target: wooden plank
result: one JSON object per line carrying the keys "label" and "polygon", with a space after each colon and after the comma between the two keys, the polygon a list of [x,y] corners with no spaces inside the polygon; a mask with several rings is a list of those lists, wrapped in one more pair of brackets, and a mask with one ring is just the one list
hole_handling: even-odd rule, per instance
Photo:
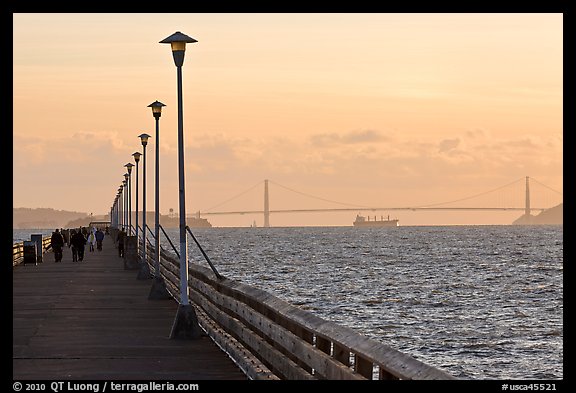
{"label": "wooden plank", "polygon": [[[288,326],[288,330],[304,341],[310,344],[313,344],[314,338],[312,333],[304,329],[299,325],[290,322]],[[297,364],[308,372],[312,374],[313,369],[309,366],[302,360],[298,359],[296,362]]]}
{"label": "wooden plank", "polygon": [[356,372],[362,375],[368,379],[372,379],[373,375],[373,365],[371,361],[361,356],[362,355],[355,354],[355,357],[354,368]]}
{"label": "wooden plank", "polygon": [[197,307],[196,311],[199,322],[202,327],[209,335],[235,362],[250,379],[255,380],[279,380],[279,378],[275,375],[255,356],[230,335],[219,326],[204,312],[202,308]]}
{"label": "wooden plank", "polygon": [[321,337],[316,337],[316,347],[326,354],[331,355],[331,350],[332,344],[331,346],[331,341]]}
{"label": "wooden plank", "polygon": [[340,345],[336,343],[333,343],[333,354],[334,358],[343,364],[347,366],[350,366],[350,350],[347,348]]}
{"label": "wooden plank", "polygon": [[[318,336],[328,337],[341,346],[349,348],[355,353],[361,354],[365,358],[382,367],[387,371],[399,379],[456,379],[445,372],[417,360],[382,343],[366,337],[351,329],[329,322],[317,325],[315,331]],[[300,322],[307,323],[305,320],[298,316]]]}
{"label": "wooden plank", "polygon": [[303,370],[260,337],[249,329],[244,326],[241,322],[221,311],[197,292],[193,292],[191,296],[195,302],[201,306],[208,315],[229,333],[247,347],[251,349],[252,353],[256,353],[275,374],[280,374],[284,379],[299,380],[304,380],[315,379]]}
{"label": "wooden plank", "polygon": [[[23,251],[24,253],[24,243],[22,242],[18,242],[20,243],[13,244],[13,267],[17,265],[22,263],[24,258]],[[49,237],[43,237],[42,239],[42,243],[41,247],[42,251],[43,254],[47,252],[46,248],[50,245],[51,241],[51,236],[47,236]]]}
{"label": "wooden plank", "polygon": [[381,380],[393,380],[398,379],[391,374],[385,370],[381,367],[379,367],[378,370],[378,379]]}
{"label": "wooden plank", "polygon": [[197,340],[169,340],[169,332],[178,308],[175,301],[148,301],[150,282],[135,279],[133,271],[124,271],[122,258],[118,257],[111,238],[105,238],[103,251],[86,252],[83,262],[72,262],[71,251],[65,247],[62,262],[19,266],[13,268],[13,380],[67,380],[72,379],[103,380],[194,380],[217,379],[246,380],[248,376],[206,335]]}
{"label": "wooden plank", "polygon": [[252,329],[256,329],[286,351],[291,354],[297,359],[303,362],[311,368],[315,369],[321,375],[333,379],[364,379],[348,368],[333,360],[330,356],[316,348],[312,344],[308,343],[285,328],[277,324],[273,321],[249,308],[244,304],[231,297],[215,292],[212,287],[193,277],[189,280],[194,281],[194,286],[205,297],[207,301],[213,302],[218,309],[226,312],[230,312],[248,326]]}

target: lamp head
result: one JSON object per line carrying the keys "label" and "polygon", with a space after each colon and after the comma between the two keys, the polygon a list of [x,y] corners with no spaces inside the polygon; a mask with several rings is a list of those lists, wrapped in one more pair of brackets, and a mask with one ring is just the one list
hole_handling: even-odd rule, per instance
{"label": "lamp head", "polygon": [[138,163],[142,154],[140,152],[136,152],[131,155],[133,156],[136,163]]}
{"label": "lamp head", "polygon": [[177,67],[182,67],[184,60],[184,55],[186,47],[186,43],[194,43],[198,41],[193,38],[188,36],[178,31],[159,42],[162,43],[170,43],[172,49],[174,61]]}
{"label": "lamp head", "polygon": [[151,104],[147,106],[150,107],[151,107],[154,118],[158,119],[161,115],[162,107],[166,105],[158,101],[156,101]]}
{"label": "lamp head", "polygon": [[150,137],[150,135],[144,133],[140,135],[139,134],[139,138],[141,138],[142,145],[145,146],[147,145],[148,140]]}

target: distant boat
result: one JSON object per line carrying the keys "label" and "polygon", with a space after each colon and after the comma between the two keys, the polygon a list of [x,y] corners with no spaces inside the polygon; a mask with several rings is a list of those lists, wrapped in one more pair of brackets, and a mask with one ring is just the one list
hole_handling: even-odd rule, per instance
{"label": "distant boat", "polygon": [[377,219],[375,215],[373,220],[370,220],[370,217],[365,217],[359,214],[358,214],[355,221],[353,223],[354,226],[359,227],[397,227],[399,220],[397,219],[393,219],[391,220],[388,215],[386,221],[382,215],[380,220]]}

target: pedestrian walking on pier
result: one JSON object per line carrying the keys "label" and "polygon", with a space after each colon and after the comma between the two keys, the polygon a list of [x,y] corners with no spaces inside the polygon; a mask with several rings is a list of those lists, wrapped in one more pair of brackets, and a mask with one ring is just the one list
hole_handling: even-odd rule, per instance
{"label": "pedestrian walking on pier", "polygon": [[62,235],[64,240],[64,244],[70,247],[70,230],[61,228],[60,231],[61,235]]}
{"label": "pedestrian walking on pier", "polygon": [[95,233],[94,231],[90,231],[89,235],[88,236],[87,241],[89,245],[89,251],[92,252],[94,251],[94,246],[96,242]]}
{"label": "pedestrian walking on pier", "polygon": [[126,235],[124,228],[122,228],[120,232],[119,231],[116,240],[118,244],[118,247],[119,257],[124,257],[124,246]]}
{"label": "pedestrian walking on pier", "polygon": [[97,246],[98,251],[102,251],[102,245],[105,234],[104,236],[104,233],[99,227],[95,233],[95,235]]}
{"label": "pedestrian walking on pier", "polygon": [[73,262],[77,262],[78,254],[77,250],[73,243],[72,244],[72,239],[73,239],[76,233],[77,232],[73,229],[71,229],[69,235],[69,240],[68,247],[71,249]]}
{"label": "pedestrian walking on pier", "polygon": [[60,262],[62,259],[63,254],[62,249],[64,245],[64,239],[62,235],[59,231],[59,229],[54,229],[56,230],[52,233],[50,246],[52,247],[54,253],[55,261],[56,262]]}
{"label": "pedestrian walking on pier", "polygon": [[84,255],[84,251],[85,245],[87,241],[86,237],[82,234],[81,230],[78,230],[72,237],[71,241],[72,243],[72,247],[76,248],[77,256],[77,261],[83,261]]}

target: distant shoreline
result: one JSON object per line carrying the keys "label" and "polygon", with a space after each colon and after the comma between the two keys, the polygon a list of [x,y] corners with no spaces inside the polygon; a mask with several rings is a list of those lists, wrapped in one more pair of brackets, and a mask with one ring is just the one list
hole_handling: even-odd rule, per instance
{"label": "distant shoreline", "polygon": [[[109,220],[109,215],[91,215],[86,213],[57,210],[46,208],[13,208],[13,229],[37,229],[50,228],[53,230],[56,228],[73,228],[83,226],[87,226],[92,221],[105,221]],[[530,215],[529,219],[523,214],[512,222],[503,224],[409,224],[403,225],[401,221],[399,227],[434,226],[501,225],[563,225],[563,203],[534,215]],[[191,228],[204,227],[237,228],[249,228],[249,225],[243,226],[234,225],[228,226],[215,226],[206,220],[188,217],[186,221]],[[160,215],[160,221],[163,227],[167,228],[178,227],[179,223],[178,218],[170,215]],[[314,225],[274,226],[277,227],[345,227],[352,226],[352,222],[348,225]],[[148,226],[154,225],[154,212],[147,212]]]}

